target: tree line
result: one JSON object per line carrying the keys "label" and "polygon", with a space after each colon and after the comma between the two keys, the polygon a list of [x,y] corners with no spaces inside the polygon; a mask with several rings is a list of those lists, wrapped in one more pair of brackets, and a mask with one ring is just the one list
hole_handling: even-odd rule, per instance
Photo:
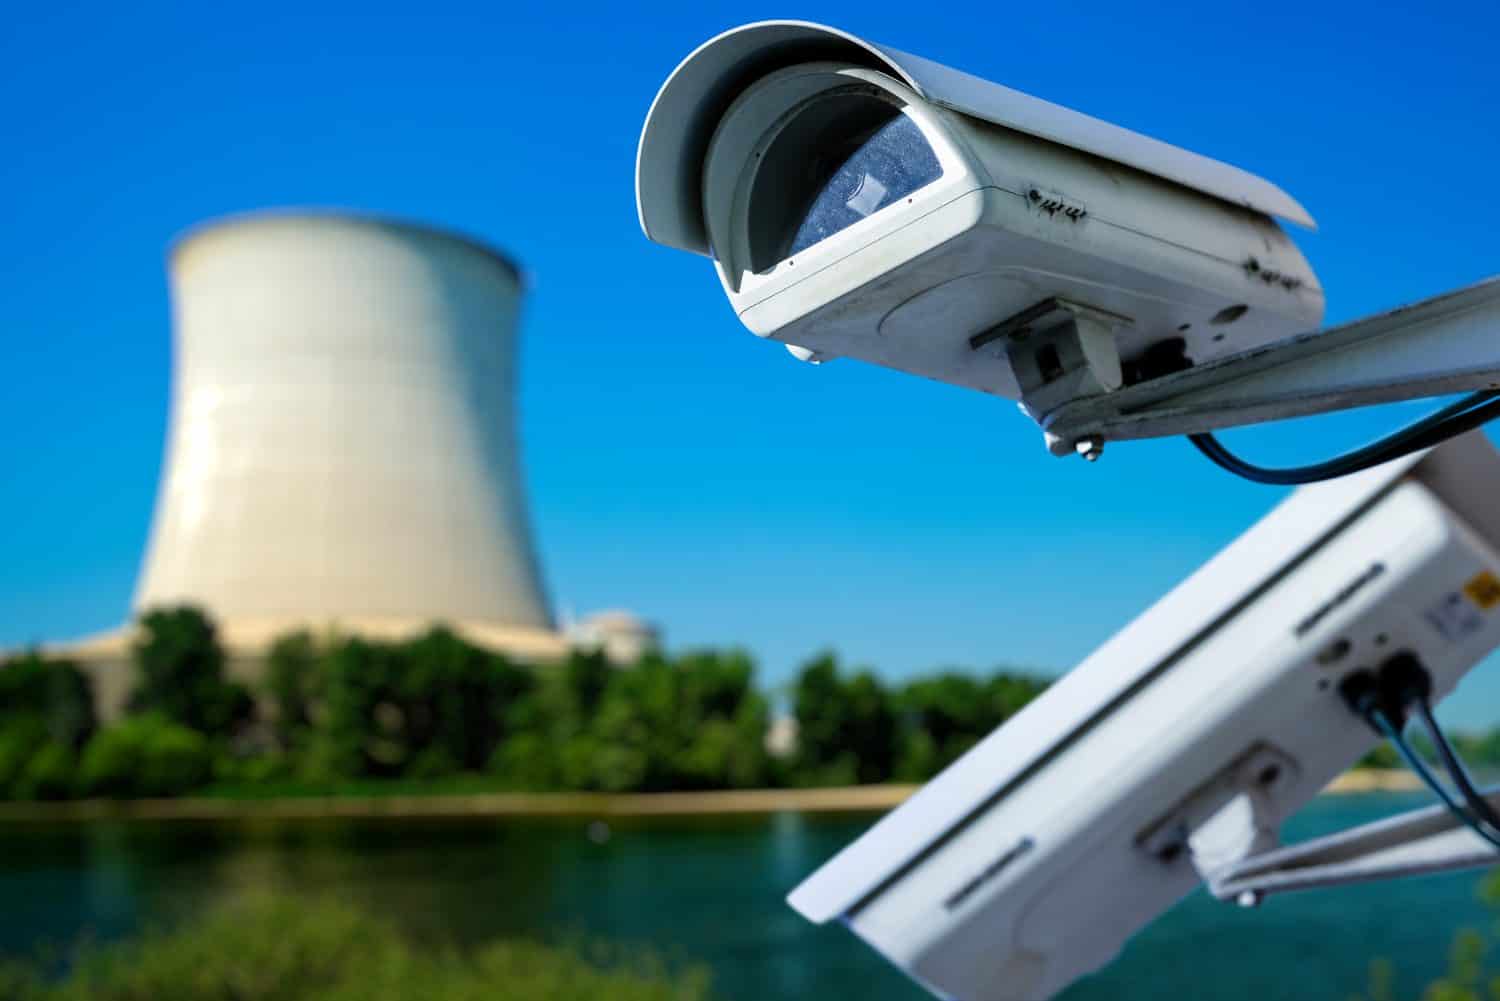
{"label": "tree line", "polygon": [[558,664],[524,665],[472,644],[442,625],[410,640],[390,642],[299,632],[280,637],[270,646],[257,691],[231,679],[213,621],[197,608],[181,607],[146,612],[131,648],[132,686],[123,718],[101,726],[87,675],[75,663],[33,651],[0,662],[0,796],[11,799],[170,796],[203,790],[224,794],[379,787],[383,779],[422,783],[482,780],[485,787],[522,790],[628,792],[913,782],[929,779],[1044,689],[1045,680],[1010,670],[979,678],[951,670],[893,687],[868,670],[844,671],[833,654],[821,654],[804,665],[785,694],[797,729],[793,750],[780,754],[767,747],[772,698],[755,684],[753,661],[743,651],[650,652],[631,667],[613,666],[599,652],[574,651]]}

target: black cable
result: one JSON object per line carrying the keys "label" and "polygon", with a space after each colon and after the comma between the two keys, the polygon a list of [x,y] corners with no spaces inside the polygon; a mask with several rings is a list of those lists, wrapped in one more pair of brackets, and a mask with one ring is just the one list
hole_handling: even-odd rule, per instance
{"label": "black cable", "polygon": [[1384,711],[1378,709],[1371,712],[1367,718],[1380,732],[1390,740],[1408,766],[1457,818],[1484,840],[1500,850],[1500,831],[1493,831],[1460,805],[1445,786],[1440,782],[1406,739],[1399,728],[1394,725]]}
{"label": "black cable", "polygon": [[1256,466],[1234,455],[1211,433],[1188,435],[1189,439],[1198,450],[1221,468],[1255,482],[1274,485],[1299,485],[1337,478],[1377,466],[1420,450],[1434,446],[1500,417],[1500,391],[1482,391],[1470,395],[1401,430],[1370,444],[1327,461],[1298,467],[1274,468]]}
{"label": "black cable", "polygon": [[1496,831],[1500,833],[1500,818],[1487,799],[1474,785],[1459,756],[1435,719],[1428,699],[1424,697],[1416,700],[1415,704],[1424,728],[1433,742],[1442,761],[1444,768],[1459,791],[1470,812]]}

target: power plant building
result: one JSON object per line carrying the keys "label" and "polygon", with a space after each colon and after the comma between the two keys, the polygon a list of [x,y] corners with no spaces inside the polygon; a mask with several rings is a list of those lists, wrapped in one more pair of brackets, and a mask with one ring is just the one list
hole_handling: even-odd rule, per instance
{"label": "power plant building", "polygon": [[[181,604],[201,606],[215,619],[235,674],[248,675],[273,638],[299,628],[393,640],[443,622],[477,644],[526,660],[557,660],[570,648],[549,607],[529,526],[516,429],[516,339],[524,283],[514,263],[480,244],[442,231],[383,219],[335,214],[286,213],[231,218],[191,231],[170,254],[174,368],[166,453],[149,545],[133,603],[136,611]],[[59,650],[90,665],[102,712],[118,713],[129,686],[130,626]]]}

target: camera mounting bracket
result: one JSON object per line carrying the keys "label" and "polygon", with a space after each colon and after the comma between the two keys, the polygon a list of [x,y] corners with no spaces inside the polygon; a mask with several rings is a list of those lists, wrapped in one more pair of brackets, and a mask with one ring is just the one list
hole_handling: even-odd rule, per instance
{"label": "camera mounting bracket", "polygon": [[1112,393],[1125,387],[1125,375],[1115,331],[1133,326],[1134,319],[1058,297],[1048,297],[969,339],[970,349],[978,351],[1000,341],[1021,389],[1023,408],[1030,414],[1042,413],[1081,396]]}

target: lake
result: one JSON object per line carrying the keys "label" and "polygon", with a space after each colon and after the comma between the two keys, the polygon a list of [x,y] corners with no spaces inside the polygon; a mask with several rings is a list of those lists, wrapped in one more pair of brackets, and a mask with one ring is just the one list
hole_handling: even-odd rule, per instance
{"label": "lake", "polygon": [[[809,926],[783,903],[784,892],[869,825],[873,817],[781,815],[760,816],[614,822],[606,838],[584,821],[477,819],[430,821],[128,822],[0,827],[0,953],[30,953],[42,944],[121,936],[147,925],[184,921],[215,901],[265,888],[339,896],[393,919],[424,940],[470,943],[497,936],[604,939],[647,944],[667,954],[709,965],[718,994],[730,1001],[858,997],[863,1001],[917,1001],[927,996],[841,928]],[[1138,999],[1345,999],[1364,990],[1370,958],[1386,956],[1396,963],[1398,996],[1411,996],[1444,969],[1451,934],[1462,926],[1486,926],[1491,919],[1474,894],[1479,875],[1468,873],[1275,897],[1250,912],[1195,894],[1134,940],[1114,965],[1063,995],[1070,1001]],[[1317,799],[1288,825],[1289,839],[1309,837],[1426,802],[1417,794],[1365,794]]]}

